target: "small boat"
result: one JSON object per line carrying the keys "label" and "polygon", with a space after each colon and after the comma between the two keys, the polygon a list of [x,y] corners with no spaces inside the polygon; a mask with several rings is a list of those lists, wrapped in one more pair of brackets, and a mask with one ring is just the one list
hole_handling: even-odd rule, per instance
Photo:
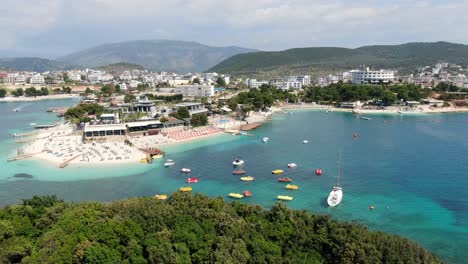
{"label": "small boat", "polygon": [[33,126],[38,125],[35,123],[31,123],[28,125]]}
{"label": "small boat", "polygon": [[240,199],[244,197],[244,195],[237,193],[230,193],[229,196],[233,198]]}
{"label": "small boat", "polygon": [[174,165],[175,162],[173,160],[169,159],[164,163],[165,168],[166,167],[170,167],[170,166]]}
{"label": "small boat", "polygon": [[243,193],[244,196],[247,197],[251,197],[252,195],[250,191],[249,190],[245,190]]}
{"label": "small boat", "polygon": [[239,158],[235,158],[237,159],[235,160],[231,163],[235,166],[240,166],[244,164],[244,161]]}
{"label": "small boat", "polygon": [[281,182],[292,182],[292,179],[288,177],[281,177],[283,178],[279,178],[278,181]]}
{"label": "small boat", "polygon": [[327,199],[327,202],[329,206],[334,207],[338,205],[342,202],[343,195],[343,191],[341,185],[341,176],[342,172],[341,165],[341,154],[340,152],[339,167],[339,171],[338,182],[337,186],[334,186]]}
{"label": "small boat", "polygon": [[300,188],[298,187],[300,186],[296,185],[289,184],[285,186],[285,189],[292,190],[297,190]]}
{"label": "small boat", "polygon": [[198,183],[199,179],[200,178],[194,177],[192,178],[187,178],[186,182],[189,183]]}
{"label": "small boat", "polygon": [[184,192],[188,192],[192,191],[192,187],[181,187],[180,189],[179,187],[179,191]]}
{"label": "small boat", "polygon": [[153,198],[160,200],[166,200],[167,199],[167,195],[163,194],[159,195],[158,194],[153,196],[155,197]]}
{"label": "small boat", "polygon": [[303,144],[306,144],[310,141],[307,140],[303,140]]}
{"label": "small boat", "polygon": [[153,155],[152,158],[155,159],[159,159],[163,158],[163,155],[161,154],[156,154],[158,155]]}
{"label": "small boat", "polygon": [[246,171],[241,169],[233,171],[233,174],[236,175],[242,175],[246,173]]}
{"label": "small boat", "polygon": [[297,166],[298,165],[294,163],[290,163],[286,166],[288,166],[288,168],[296,168]]}
{"label": "small boat", "polygon": [[320,169],[316,169],[315,172],[316,175],[319,176],[323,174],[323,171]]}
{"label": "small boat", "polygon": [[254,179],[254,177],[250,176],[247,176],[239,178],[243,181],[253,181]]}
{"label": "small boat", "polygon": [[181,171],[183,173],[190,173],[191,171],[191,169],[187,168],[182,168]]}
{"label": "small boat", "polygon": [[273,170],[272,173],[273,174],[277,175],[278,174],[283,174],[284,172],[284,170],[278,169],[277,170]]}
{"label": "small boat", "polygon": [[361,115],[360,119],[367,120],[371,120],[371,118],[362,116]]}
{"label": "small boat", "polygon": [[265,144],[266,143],[269,141],[269,138],[267,137],[263,137],[262,140]]}
{"label": "small boat", "polygon": [[278,195],[277,198],[279,200],[289,201],[293,200],[293,197],[291,196],[282,195]]}

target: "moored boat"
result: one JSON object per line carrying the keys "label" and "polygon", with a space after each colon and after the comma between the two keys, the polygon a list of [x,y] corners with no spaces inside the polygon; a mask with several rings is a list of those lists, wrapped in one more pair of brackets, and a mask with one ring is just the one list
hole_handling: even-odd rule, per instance
{"label": "moored boat", "polygon": [[154,195],[154,198],[160,200],[166,200],[167,199],[167,195],[163,194],[158,194]]}
{"label": "moored boat", "polygon": [[340,152],[339,167],[339,171],[338,182],[337,186],[334,186],[327,199],[327,202],[329,206],[334,207],[338,205],[342,202],[343,195],[343,191],[341,185],[342,168],[341,167],[341,154]]}
{"label": "moored boat", "polygon": [[239,158],[237,158],[231,163],[235,166],[240,166],[244,164],[244,161]]}
{"label": "moored boat", "polygon": [[179,191],[184,192],[188,192],[192,191],[192,187],[188,186],[189,187],[183,187],[179,188]]}
{"label": "moored boat", "polygon": [[245,190],[243,193],[244,196],[247,197],[251,197],[252,195],[250,191],[249,190]]}
{"label": "moored boat", "polygon": [[153,155],[152,158],[155,159],[159,159],[163,158],[163,155],[161,154],[156,154],[158,155]]}
{"label": "moored boat", "polygon": [[240,199],[244,197],[244,195],[237,193],[230,193],[229,196],[233,198]]}
{"label": "moored boat", "polygon": [[166,167],[170,167],[170,166],[174,165],[175,162],[173,160],[169,159],[164,163],[165,168]]}
{"label": "moored boat", "polygon": [[254,177],[250,176],[247,176],[239,178],[243,181],[253,181],[254,179]]}
{"label": "moored boat", "polygon": [[279,178],[278,181],[281,182],[292,182],[292,179],[288,177],[281,177],[283,178]]}
{"label": "moored boat", "polygon": [[242,175],[246,173],[246,171],[242,169],[238,169],[240,170],[234,170],[233,173],[235,175]]}
{"label": "moored boat", "polygon": [[286,166],[288,166],[288,168],[296,168],[297,166],[297,164],[295,163],[290,163]]}
{"label": "moored boat", "polygon": [[289,184],[285,186],[285,189],[292,190],[296,190],[300,188],[298,187],[300,186],[296,185]]}
{"label": "moored boat", "polygon": [[191,169],[187,168],[182,168],[181,171],[183,173],[190,173],[191,171]]}
{"label": "moored boat", "polygon": [[306,144],[310,141],[307,140],[303,140],[303,144]]}
{"label": "moored boat", "polygon": [[278,169],[274,170],[273,169],[272,174],[278,175],[276,174],[283,174],[284,172],[284,170]]}
{"label": "moored boat", "polygon": [[362,116],[360,116],[360,119],[367,120],[371,120],[371,118]]}
{"label": "moored boat", "polygon": [[187,178],[186,182],[189,183],[198,183],[199,179],[200,178],[194,177],[192,178]]}
{"label": "moored boat", "polygon": [[265,144],[266,143],[269,141],[269,138],[267,137],[263,137],[262,140]]}
{"label": "moored boat", "polygon": [[293,197],[291,196],[282,195],[278,195],[277,198],[278,200],[289,201],[293,200]]}

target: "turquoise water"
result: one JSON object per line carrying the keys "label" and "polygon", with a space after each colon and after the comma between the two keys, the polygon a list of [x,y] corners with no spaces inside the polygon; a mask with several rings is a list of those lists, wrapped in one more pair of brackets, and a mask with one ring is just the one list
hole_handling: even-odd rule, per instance
{"label": "turquoise water", "polygon": [[[468,257],[468,197],[468,173],[468,118],[468,114],[410,115],[375,115],[368,122],[348,113],[329,113],[309,111],[297,111],[290,115],[278,115],[255,132],[253,137],[227,135],[166,147],[168,158],[177,161],[173,168],[163,168],[163,159],[151,165],[128,165],[121,168],[72,168],[61,169],[29,160],[16,163],[2,163],[2,174],[0,178],[0,204],[10,204],[35,194],[57,193],[62,198],[75,201],[100,200],[106,201],[134,196],[148,196],[158,193],[170,193],[185,185],[185,175],[179,173],[180,167],[192,168],[192,176],[200,177],[200,183],[192,185],[194,191],[213,196],[225,196],[231,192],[241,192],[248,189],[254,196],[243,201],[269,207],[275,203],[277,194],[286,194],[294,196],[294,200],[288,203],[289,207],[330,215],[337,219],[361,223],[374,230],[380,230],[402,235],[417,241],[449,262],[462,264]],[[337,179],[337,160],[340,149],[343,153],[343,178],[344,200],[338,208],[327,208],[325,199]],[[40,101],[31,117],[12,118],[4,112],[4,105],[0,104],[1,120],[8,123],[9,131],[14,128],[27,129],[29,122],[39,123],[36,118],[46,118],[47,114],[37,109],[51,107]],[[247,174],[255,177],[255,182],[241,182],[238,176],[233,176],[231,162],[239,155],[246,161]],[[296,191],[287,191],[270,172],[274,169],[284,169],[300,188]],[[2,132],[2,156],[14,149],[14,143]],[[28,173],[34,176],[31,180],[11,178],[13,173]],[[298,164],[297,169],[287,169],[286,165],[292,161]],[[323,176],[314,176],[313,171],[320,167],[324,172]],[[260,138],[267,136],[271,139],[267,144],[261,143]],[[27,106],[19,115],[29,115]],[[375,205],[375,210],[369,211],[369,205]],[[354,133],[358,134],[359,138],[353,139]],[[301,144],[306,138],[309,144]]]}

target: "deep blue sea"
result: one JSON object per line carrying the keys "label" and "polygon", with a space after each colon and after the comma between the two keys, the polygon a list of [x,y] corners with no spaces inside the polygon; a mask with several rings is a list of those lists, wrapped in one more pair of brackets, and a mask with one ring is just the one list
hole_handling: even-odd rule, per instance
{"label": "deep blue sea", "polygon": [[[56,194],[65,200],[78,201],[96,200],[107,201],[136,196],[149,196],[159,193],[170,193],[185,185],[186,176],[178,171],[184,166],[192,169],[192,176],[200,177],[200,182],[192,185],[194,191],[213,196],[226,196],[231,192],[251,191],[254,196],[241,200],[269,207],[275,203],[277,194],[292,195],[295,199],[287,204],[292,208],[306,209],[313,213],[328,214],[337,219],[364,224],[373,230],[381,230],[405,236],[418,242],[450,263],[464,263],[468,257],[468,163],[468,114],[402,115],[372,115],[370,120],[364,120],[350,113],[311,111],[296,111],[289,114],[276,115],[271,122],[265,124],[250,137],[225,135],[164,148],[168,154],[166,158],[176,160],[173,168],[163,168],[164,159],[149,165],[139,164],[116,167],[83,168],[74,166],[61,169],[33,160],[6,163],[6,159],[15,153],[16,145],[10,133],[31,130],[30,122],[40,123],[55,121],[56,115],[44,112],[49,107],[74,104],[73,99],[62,100],[28,103],[21,112],[12,112],[12,109],[25,103],[0,103],[1,143],[0,205],[16,203],[35,194]],[[338,151],[342,151],[343,174],[342,183],[344,194],[343,203],[335,209],[326,207],[326,197],[338,178]],[[241,182],[238,176],[232,175],[232,162],[239,155],[244,161],[247,174],[256,177],[254,182]],[[271,174],[273,169],[285,169],[285,176],[291,177],[300,188],[297,192],[284,190],[285,184],[277,182],[278,177]],[[32,174],[33,179],[19,179],[12,177],[16,173]],[[296,162],[299,167],[287,170],[287,163]],[[324,171],[322,176],[313,175],[316,167]],[[260,139],[265,136],[270,138],[269,143],[262,143]],[[370,205],[376,206],[373,211],[369,210]],[[308,140],[309,144],[302,144],[303,140]]]}

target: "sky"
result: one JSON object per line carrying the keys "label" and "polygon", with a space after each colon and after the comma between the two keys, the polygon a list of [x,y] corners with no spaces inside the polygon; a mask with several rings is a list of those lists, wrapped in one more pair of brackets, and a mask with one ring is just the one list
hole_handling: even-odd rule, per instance
{"label": "sky", "polygon": [[445,41],[468,44],[468,1],[450,0],[442,1],[414,1],[400,0],[392,1],[362,0],[183,0],[1,0],[0,11],[0,22],[2,34],[0,41],[0,57],[35,56],[53,58],[100,44],[130,40],[155,39],[187,40],[215,46],[239,46],[264,50],[281,50],[298,47],[337,46],[350,48],[378,44],[397,44],[413,42]]}

